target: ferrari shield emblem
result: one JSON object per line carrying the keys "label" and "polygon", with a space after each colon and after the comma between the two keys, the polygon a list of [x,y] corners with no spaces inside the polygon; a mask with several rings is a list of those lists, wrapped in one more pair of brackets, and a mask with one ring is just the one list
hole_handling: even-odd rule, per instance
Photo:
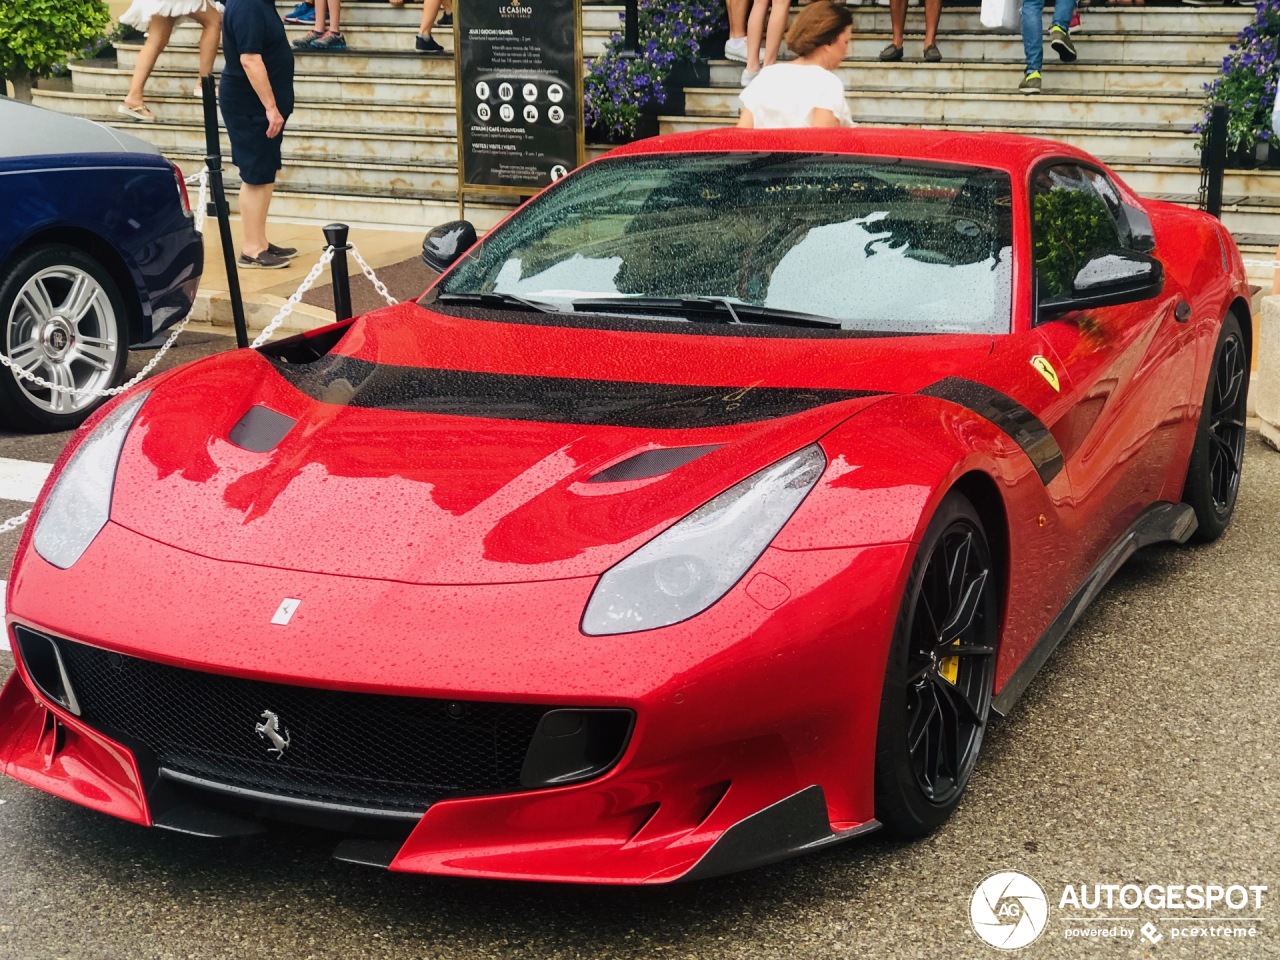
{"label": "ferrari shield emblem", "polygon": [[1048,359],[1041,355],[1037,355],[1031,358],[1030,363],[1041,375],[1052,388],[1056,392],[1060,392],[1060,384],[1058,376],[1053,366]]}

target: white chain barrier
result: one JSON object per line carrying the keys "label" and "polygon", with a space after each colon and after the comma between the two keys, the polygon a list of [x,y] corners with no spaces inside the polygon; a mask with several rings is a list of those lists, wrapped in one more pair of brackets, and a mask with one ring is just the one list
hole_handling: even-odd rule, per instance
{"label": "white chain barrier", "polygon": [[1243,259],[1243,265],[1247,268],[1251,267],[1266,268],[1271,268],[1273,269],[1280,268],[1280,261],[1274,260],[1261,260]]}
{"label": "white chain barrier", "polygon": [[[1,353],[0,364],[8,369],[18,378],[55,392],[82,396],[109,397],[125,392],[148,376],[171,347],[190,321],[190,315],[175,327],[166,341],[136,376],[126,383],[116,387],[105,389],[75,388],[54,384],[21,368]],[[262,346],[284,322],[334,258],[336,252],[334,247],[327,246],[295,292],[252,343],[252,349]],[[396,305],[399,301],[390,294],[386,286],[376,275],[373,269],[361,256],[352,243],[349,248],[361,271],[388,305]],[[0,523],[0,536],[27,523],[31,510]],[[204,209],[207,178],[207,174],[200,176],[200,211]],[[202,228],[203,215],[197,218],[197,230]]]}

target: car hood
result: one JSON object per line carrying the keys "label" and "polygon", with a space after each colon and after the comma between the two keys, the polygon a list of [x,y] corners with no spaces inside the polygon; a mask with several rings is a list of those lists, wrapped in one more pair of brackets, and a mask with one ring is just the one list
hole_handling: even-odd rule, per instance
{"label": "car hood", "polygon": [[302,571],[426,584],[512,583],[597,575],[725,488],[809,443],[887,393],[913,390],[968,367],[990,353],[991,338],[808,339],[626,332],[459,319],[404,305],[359,318],[332,353],[302,364],[244,349],[193,364],[167,377],[145,404],[121,455],[111,520],[143,536],[207,557]]}

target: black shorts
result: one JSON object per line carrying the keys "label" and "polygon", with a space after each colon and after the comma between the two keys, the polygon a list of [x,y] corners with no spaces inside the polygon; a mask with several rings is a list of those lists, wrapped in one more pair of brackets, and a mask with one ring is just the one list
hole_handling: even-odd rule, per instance
{"label": "black shorts", "polygon": [[223,119],[232,146],[232,163],[238,166],[241,182],[252,185],[274,184],[277,171],[282,168],[281,153],[283,130],[274,139],[266,136],[268,124],[265,112],[249,114],[224,111]]}

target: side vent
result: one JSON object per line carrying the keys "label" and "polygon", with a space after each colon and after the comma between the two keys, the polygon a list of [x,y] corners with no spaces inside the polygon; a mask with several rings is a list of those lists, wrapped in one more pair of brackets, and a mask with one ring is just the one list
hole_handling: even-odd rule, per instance
{"label": "side vent", "polygon": [[591,477],[588,482],[597,483],[647,479],[668,473],[722,446],[722,444],[660,449],[645,451],[613,465]]}
{"label": "side vent", "polygon": [[228,440],[239,447],[254,452],[266,452],[276,447],[297,421],[261,405],[255,405],[248,410],[232,428],[228,435]]}

